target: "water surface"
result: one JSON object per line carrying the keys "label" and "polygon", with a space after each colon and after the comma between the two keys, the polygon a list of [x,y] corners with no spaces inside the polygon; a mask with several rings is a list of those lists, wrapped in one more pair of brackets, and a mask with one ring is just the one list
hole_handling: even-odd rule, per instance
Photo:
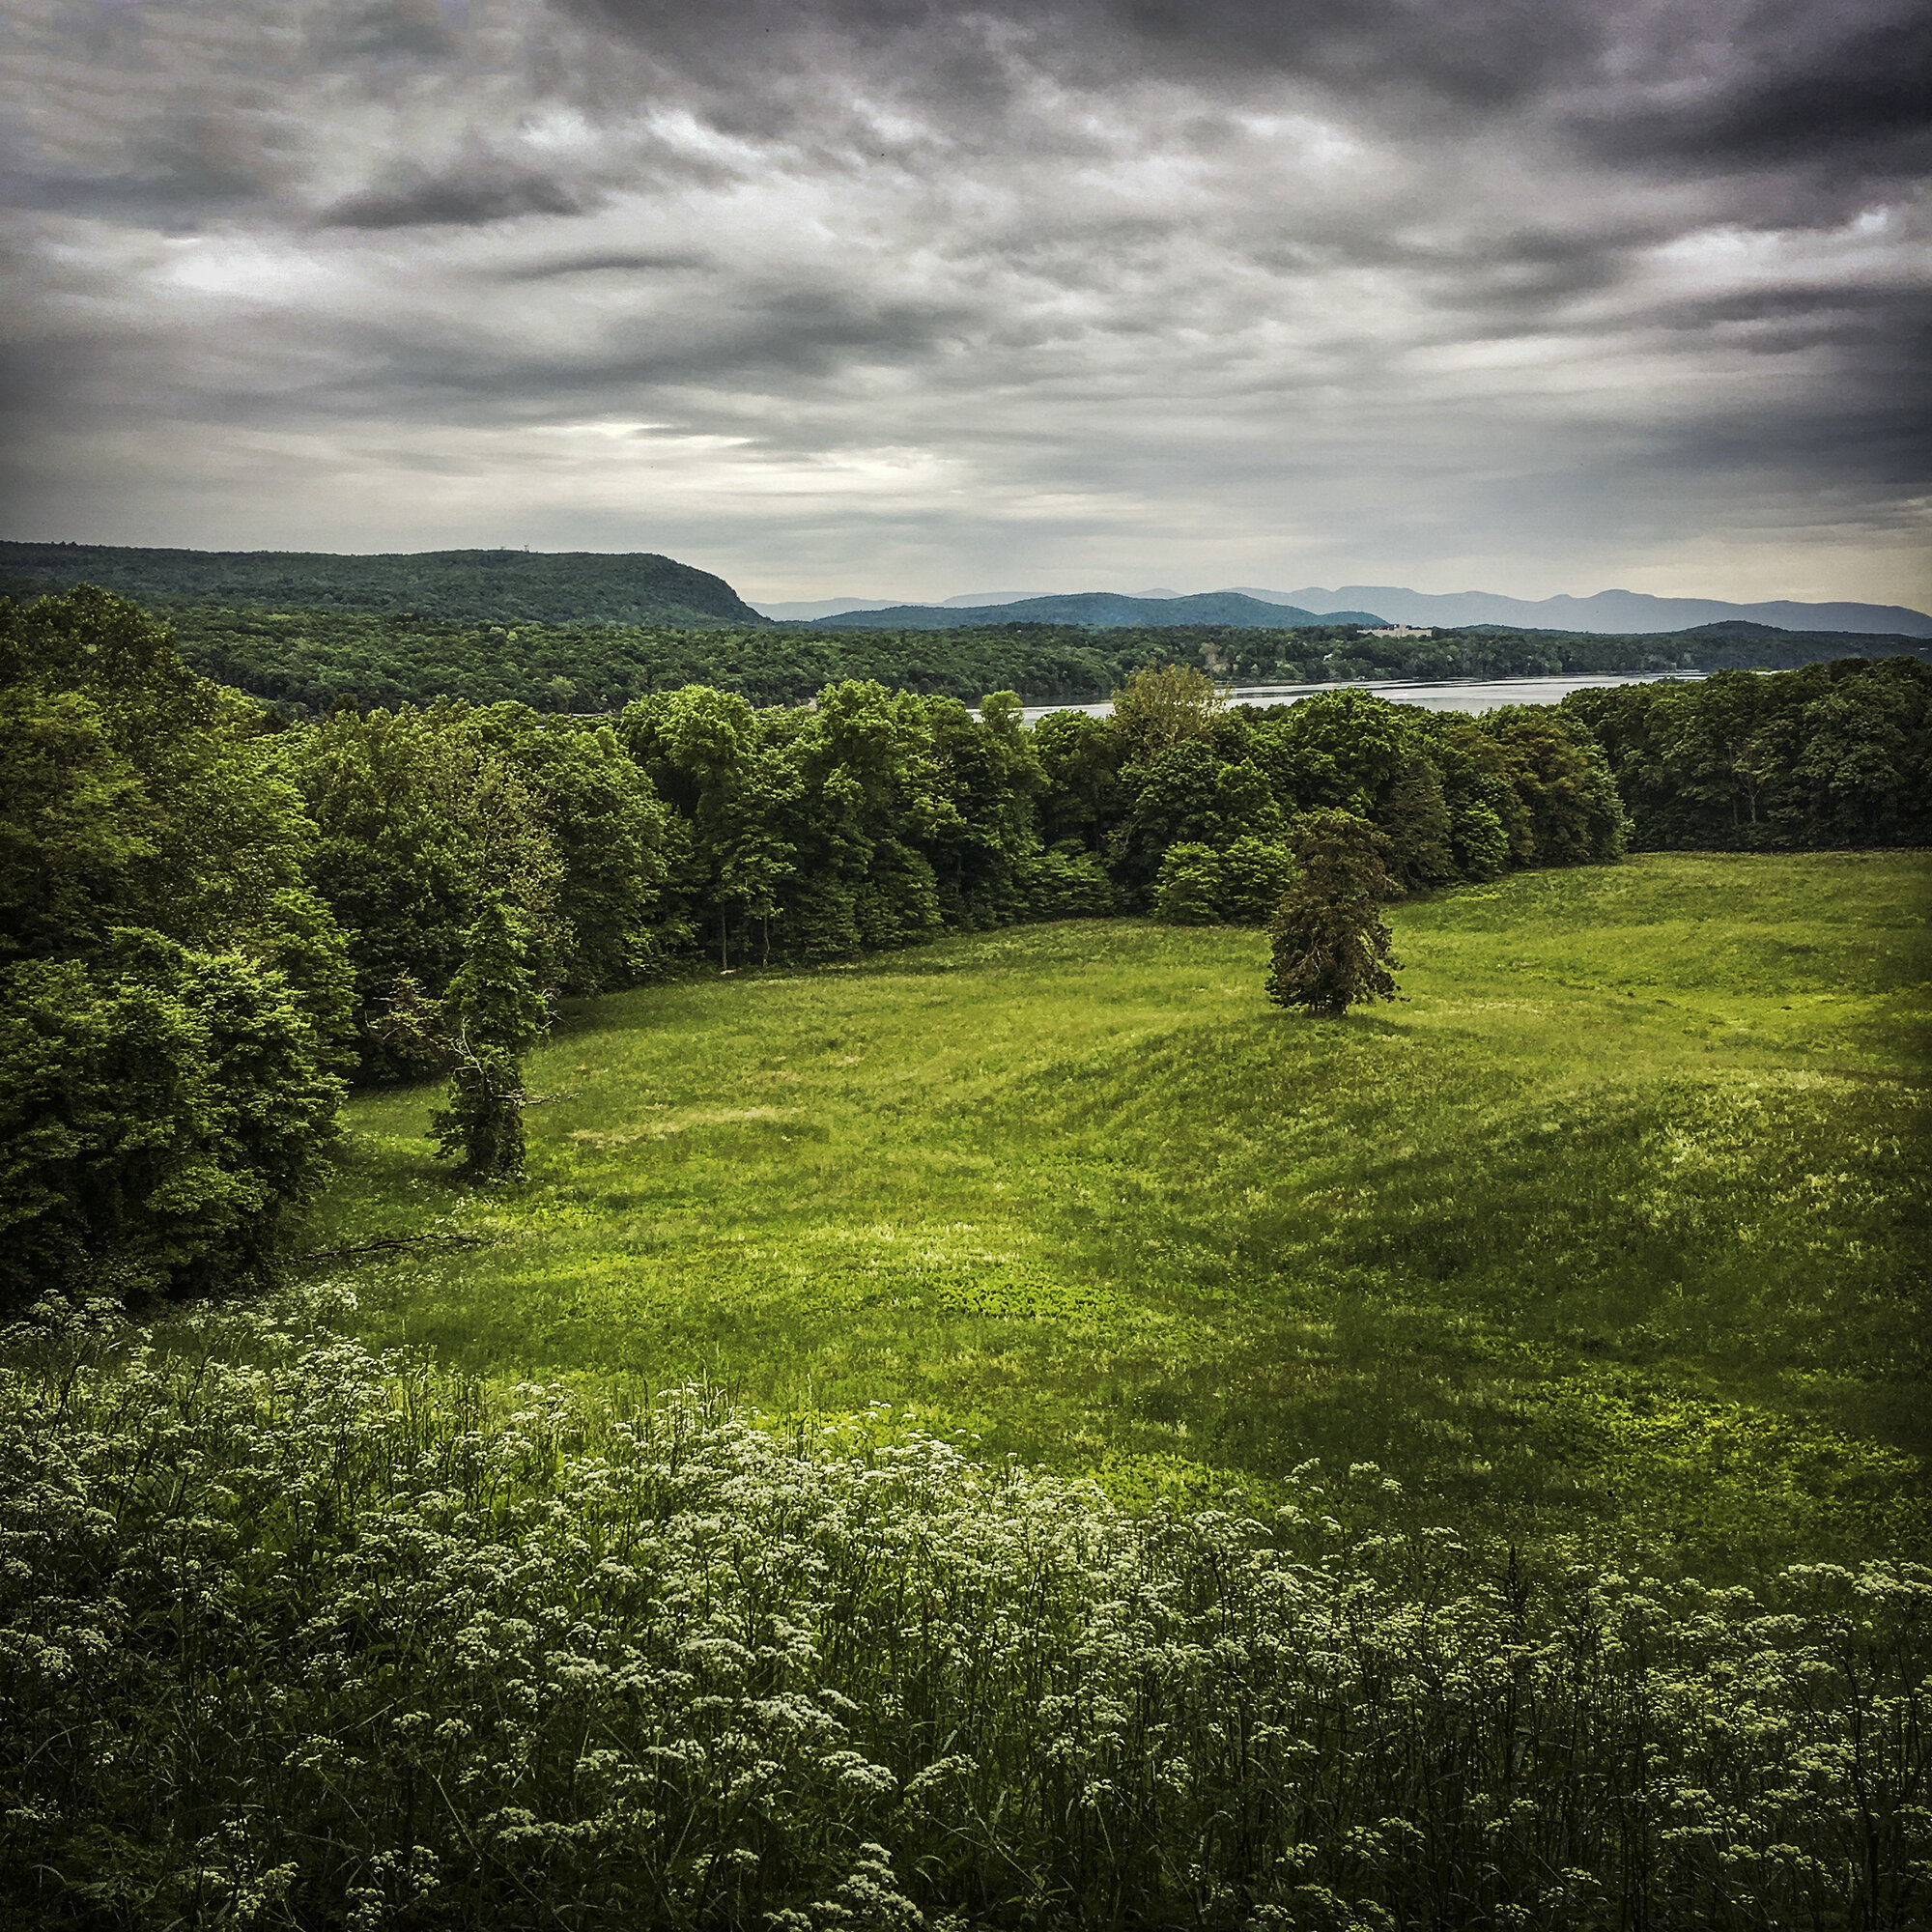
{"label": "water surface", "polygon": [[[1451,681],[1341,681],[1314,684],[1235,686],[1226,693],[1230,702],[1247,707],[1290,703],[1325,691],[1355,689],[1368,691],[1392,702],[1414,705],[1430,710],[1477,714],[1513,704],[1552,705],[1573,691],[1648,682],[1696,680],[1703,672],[1678,670],[1632,674],[1605,673]],[[1028,723],[1054,712],[1071,710],[1101,718],[1112,713],[1111,699],[1083,704],[1049,704],[1025,707],[1023,715]]]}

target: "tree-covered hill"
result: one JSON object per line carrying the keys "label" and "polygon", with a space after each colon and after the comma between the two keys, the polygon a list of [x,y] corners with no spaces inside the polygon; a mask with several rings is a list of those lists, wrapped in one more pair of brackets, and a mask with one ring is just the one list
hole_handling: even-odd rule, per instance
{"label": "tree-covered hill", "polygon": [[769,621],[743,601],[723,578],[653,554],[541,553],[508,550],[475,550],[364,555],[281,552],[212,552],[56,543],[0,542],[0,588],[15,594],[90,582],[144,602],[398,613],[456,622],[589,622],[760,628]]}
{"label": "tree-covered hill", "polygon": [[679,628],[669,626],[488,624],[397,614],[244,610],[194,605],[166,611],[184,657],[204,674],[258,695],[298,715],[327,710],[344,697],[365,707],[458,696],[479,704],[515,699],[546,712],[600,712],[682,684],[705,683],[763,704],[806,702],[828,684],[857,676],[900,689],[975,702],[987,691],[1013,690],[1031,704],[1102,699],[1142,664],[1189,664],[1237,685],[1499,677],[1577,672],[1788,668],[1816,660],[1858,655],[1932,657],[1925,640],[1784,632],[1742,623],[1647,639],[1479,628],[1417,638],[1378,638],[1351,625],[1264,631],[1208,626],[1087,629],[1079,626],[1012,623],[933,631],[834,631],[796,626]]}
{"label": "tree-covered hill", "polygon": [[[1932,664],[1932,643],[1913,638],[1836,632],[1789,632],[1750,622],[1727,621],[1678,633],[1621,635],[1527,630],[1499,625],[1480,625],[1406,637],[1378,636],[1358,626],[1267,632],[1202,627],[1144,634],[1173,639],[1172,652],[1237,684],[1375,680],[1434,681],[1591,673],[1636,673],[1661,670],[1781,669],[1836,658],[1908,656]],[[1143,633],[1105,633],[1109,639]]]}
{"label": "tree-covered hill", "polygon": [[[1677,646],[1686,661],[1702,669],[1740,668],[1783,669],[1834,658],[1910,656],[1932,663],[1932,641],[1907,634],[1885,635],[1840,631],[1794,631],[1745,620],[1722,620],[1681,632],[1662,634],[1647,640],[1662,648]],[[1559,638],[1572,634],[1546,633],[1537,635]]]}
{"label": "tree-covered hill", "polygon": [[1091,633],[1071,627],[1015,626],[942,634],[824,634],[792,628],[690,630],[656,626],[477,624],[357,613],[241,611],[203,607],[166,611],[184,657],[207,676],[249,691],[298,714],[327,710],[344,697],[365,707],[453,696],[483,704],[514,699],[549,713],[616,710],[635,698],[691,684],[705,684],[743,696],[757,705],[804,703],[832,682],[870,677],[890,687],[975,702],[989,690],[1019,690],[1030,701],[1081,701],[1104,696],[1141,664],[1173,659],[1206,666],[1199,639],[1164,631]]}
{"label": "tree-covered hill", "polygon": [[965,608],[910,605],[867,611],[856,611],[811,620],[813,628],[833,630],[941,630],[1022,622],[1111,628],[1201,627],[1277,630],[1346,625],[1380,625],[1386,620],[1368,611],[1343,611],[1324,615],[1229,590],[1174,598],[1148,598],[1102,592],[1041,596],[1003,605]]}

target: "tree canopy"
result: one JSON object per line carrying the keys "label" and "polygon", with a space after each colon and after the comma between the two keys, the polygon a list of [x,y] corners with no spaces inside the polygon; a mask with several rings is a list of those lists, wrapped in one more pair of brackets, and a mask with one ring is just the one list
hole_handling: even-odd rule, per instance
{"label": "tree canopy", "polygon": [[1630,812],[1635,848],[1780,849],[1924,843],[1932,839],[1932,667],[1908,657],[1819,663],[1772,677],[1728,670],[1694,684],[1631,687],[1576,693],[1561,707],[1597,739]]}
{"label": "tree canopy", "polygon": [[286,1208],[314,1191],[333,1131],[351,991],[346,948],[332,913],[305,876],[313,834],[295,793],[276,771],[255,708],[191,674],[138,609],[98,590],[20,608],[0,601],[0,1297],[18,1300],[49,1288],[131,1294],[206,1285],[250,1271],[277,1243]]}

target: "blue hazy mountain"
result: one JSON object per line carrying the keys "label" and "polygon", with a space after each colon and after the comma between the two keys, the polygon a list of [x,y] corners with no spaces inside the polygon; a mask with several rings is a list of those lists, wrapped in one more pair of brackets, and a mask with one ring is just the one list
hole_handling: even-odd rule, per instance
{"label": "blue hazy mountain", "polygon": [[[1618,635],[1662,635],[1719,623],[1750,622],[1789,631],[1932,637],[1932,615],[1907,607],[1848,602],[1812,603],[1785,600],[1742,604],[1712,599],[1668,598],[1620,590],[1531,600],[1486,592],[1424,593],[1398,586],[1350,584],[1331,589],[1315,586],[1284,591],[1242,585],[1214,595],[1247,598],[1300,614],[1253,619],[1256,625],[1300,626],[1316,618],[1324,622],[1362,621],[1371,611],[1389,623],[1446,628],[1497,624],[1523,629]],[[951,614],[935,623],[1012,622],[1023,605],[1035,608],[1065,602],[1063,597],[1004,591],[952,596],[936,606],[910,606],[885,598],[847,597],[811,603],[760,604],[763,613],[781,621],[829,618],[852,612],[941,609]],[[1207,618],[1179,614],[1174,607],[1200,604],[1166,590],[1139,592],[1140,600],[1157,603],[1164,614],[1127,620],[1135,623],[1248,622],[1248,618]],[[894,628],[925,628],[927,619],[895,619]],[[1062,617],[1058,621],[1097,622],[1094,618]]]}
{"label": "blue hazy mountain", "polygon": [[1230,590],[1190,596],[1150,598],[1104,592],[1043,596],[983,606],[906,605],[846,611],[809,620],[814,628],[844,630],[934,630],[1026,622],[1067,624],[1103,628],[1201,625],[1251,629],[1299,628],[1350,623],[1380,626],[1384,619],[1365,610],[1338,611],[1321,614]]}
{"label": "blue hazy mountain", "polygon": [[1382,611],[1390,622],[1442,628],[1501,623],[1516,628],[1626,635],[1657,635],[1732,621],[1755,622],[1785,630],[1932,637],[1932,615],[1907,607],[1846,602],[1807,603],[1784,600],[1748,604],[1691,598],[1667,598],[1621,590],[1606,590],[1585,597],[1563,595],[1534,601],[1479,591],[1432,595],[1395,586],[1350,584],[1331,590],[1314,586],[1280,592],[1243,585],[1242,593],[1258,600],[1325,614],[1325,621],[1349,621],[1341,612],[1364,606]]}
{"label": "blue hazy mountain", "polygon": [[903,600],[892,598],[870,598],[846,596],[813,600],[753,601],[753,608],[765,617],[783,622],[805,622],[853,611],[866,611],[889,608]]}

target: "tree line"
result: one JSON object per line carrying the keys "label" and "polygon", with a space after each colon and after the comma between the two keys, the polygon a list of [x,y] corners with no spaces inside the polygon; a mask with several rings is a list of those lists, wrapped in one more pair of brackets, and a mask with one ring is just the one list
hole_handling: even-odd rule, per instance
{"label": "tree line", "polygon": [[[0,1298],[26,1299],[49,1284],[126,1296],[212,1287],[260,1271],[321,1179],[347,1080],[448,1077],[439,1140],[480,1177],[522,1165],[520,1055],[542,1031],[554,997],[619,989],[687,966],[808,965],[1022,921],[1133,913],[1178,922],[1263,922],[1300,902],[1299,967],[1276,944],[1277,982],[1332,1010],[1334,966],[1372,926],[1323,927],[1310,882],[1331,874],[1366,903],[1526,867],[1608,862],[1630,836],[1616,772],[1627,771],[1645,839],[1660,784],[1614,729],[1607,756],[1585,709],[1510,708],[1481,717],[1428,713],[1347,689],[1270,708],[1229,708],[1202,668],[1173,662],[1128,673],[1110,718],[1057,712],[1028,728],[1009,691],[980,705],[847,678],[798,706],[757,706],[745,694],[694,683],[638,697],[605,719],[446,698],[292,722],[195,674],[154,620],[112,594],[85,588],[25,607],[0,603]],[[1786,785],[1821,787],[1813,817],[1776,820],[1902,841],[1922,835],[1928,670],[1910,662],[1760,678],[1794,759]],[[1734,701],[1734,686],[1718,681],[1656,698],[1683,726]],[[1715,825],[1731,807],[1706,787],[1680,808]]]}
{"label": "tree line", "polygon": [[1671,636],[1619,637],[1473,627],[1417,637],[1385,637],[1352,622],[1264,631],[1209,625],[1105,628],[1011,622],[941,631],[622,622],[536,622],[501,604],[488,621],[424,611],[268,608],[199,603],[167,609],[180,653],[200,673],[252,694],[293,720],[323,715],[346,700],[365,709],[460,696],[473,703],[520,702],[543,713],[614,713],[636,698],[696,683],[739,694],[757,706],[805,703],[827,685],[855,678],[973,703],[986,691],[1014,690],[1032,704],[1100,700],[1141,667],[1181,662],[1236,685],[1463,679],[1740,667],[1774,668],[1879,650],[1932,650],[1921,643],[1727,623]]}
{"label": "tree line", "polygon": [[1911,657],[1818,663],[1769,678],[1730,669],[1692,685],[1651,684],[1578,692],[1564,699],[1563,711],[1586,724],[1605,752],[1634,823],[1634,843],[1640,849],[1784,849],[1932,843],[1932,668]]}
{"label": "tree line", "polygon": [[1143,665],[1178,660],[1206,670],[1240,663],[1241,673],[1298,682],[1335,651],[1348,663],[1359,626],[1256,635],[1199,627],[1093,630],[1069,624],[1005,624],[947,631],[828,631],[801,626],[744,629],[591,624],[466,623],[424,616],[198,607],[169,611],[183,656],[202,673],[266,699],[292,718],[324,714],[345,698],[364,707],[428,702],[442,695],[480,703],[519,701],[546,713],[613,713],[636,698],[696,683],[730,691],[758,705],[805,703],[826,685],[855,678],[974,703],[987,691],[1012,688],[1034,703],[1100,699]]}

